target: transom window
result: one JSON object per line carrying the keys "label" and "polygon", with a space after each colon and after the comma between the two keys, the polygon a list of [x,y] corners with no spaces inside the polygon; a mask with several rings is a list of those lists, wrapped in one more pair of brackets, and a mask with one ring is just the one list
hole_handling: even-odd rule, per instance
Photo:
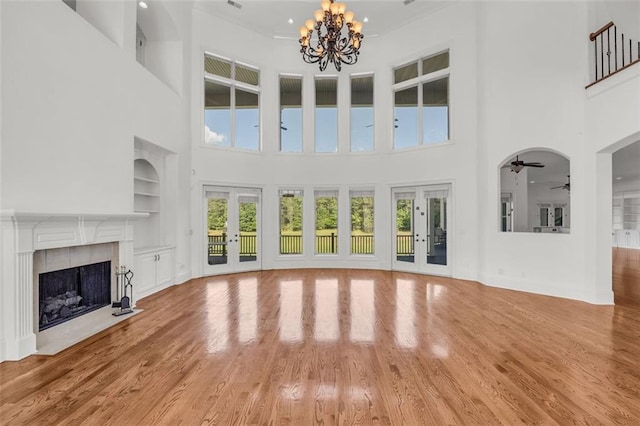
{"label": "transom window", "polygon": [[302,152],[303,148],[303,135],[302,88],[303,81],[301,76],[280,76],[280,152]]}
{"label": "transom window", "polygon": [[315,82],[315,152],[324,153],[338,152],[338,124],[337,101],[337,85],[338,81],[336,77],[316,77]]}
{"label": "transom window", "polygon": [[232,147],[253,150],[260,150],[260,114],[259,110],[260,80],[260,74],[257,68],[205,53],[204,61],[204,144],[226,147]]}
{"label": "transom window", "polygon": [[351,111],[350,122],[351,131],[350,144],[352,152],[374,151],[374,101],[373,96],[374,80],[373,75],[367,75],[363,76],[351,76]]}
{"label": "transom window", "polygon": [[428,57],[422,58],[394,69],[394,149],[400,149],[420,145],[428,145],[449,141],[449,52],[445,51]]}

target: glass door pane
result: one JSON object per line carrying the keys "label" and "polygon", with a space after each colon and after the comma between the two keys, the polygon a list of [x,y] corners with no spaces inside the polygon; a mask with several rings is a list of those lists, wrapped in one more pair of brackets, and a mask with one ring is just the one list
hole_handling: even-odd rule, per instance
{"label": "glass door pane", "polygon": [[239,233],[239,254],[239,262],[245,262],[256,261],[258,256],[257,233],[257,224],[258,220],[257,215],[257,200],[244,200],[240,196],[238,209]]}
{"label": "glass door pane", "polygon": [[213,274],[237,272],[260,269],[261,264],[260,233],[261,226],[260,205],[261,193],[260,189],[206,186],[205,191],[205,207],[207,260],[205,267],[205,273]]}
{"label": "glass door pane", "polygon": [[447,265],[447,241],[446,216],[447,212],[446,205],[446,198],[427,198],[427,206],[428,214],[426,215],[427,245],[426,262],[430,264]]}
{"label": "glass door pane", "polygon": [[213,195],[208,196],[207,232],[208,244],[208,265],[223,265],[228,263],[228,237],[227,233],[228,221],[228,198],[225,194]]}
{"label": "glass door pane", "polygon": [[546,227],[549,226],[549,208],[547,207],[543,207],[539,209],[540,221],[540,226]]}
{"label": "glass door pane", "polygon": [[396,201],[396,260],[402,262],[415,263],[414,236],[414,199],[410,198],[405,198],[399,197]]}
{"label": "glass door pane", "polygon": [[501,228],[500,228],[502,232],[512,232],[512,205],[511,194],[501,194]]}

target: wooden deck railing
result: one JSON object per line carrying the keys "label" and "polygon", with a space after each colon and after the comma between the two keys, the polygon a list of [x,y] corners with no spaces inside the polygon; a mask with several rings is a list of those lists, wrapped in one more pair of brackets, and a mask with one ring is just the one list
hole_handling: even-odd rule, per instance
{"label": "wooden deck railing", "polygon": [[[374,254],[374,235],[351,235],[351,254]],[[301,235],[280,235],[280,254],[302,254],[303,240]],[[208,255],[211,257],[227,256],[228,252],[227,246],[228,242],[226,233],[221,235],[210,235],[208,238]],[[320,235],[316,236],[316,254],[337,254],[337,247],[338,239],[336,233],[328,235]],[[244,256],[257,256],[257,240],[255,235],[241,235],[238,240],[239,244],[239,255]],[[397,255],[410,255],[414,254],[414,235],[397,235],[396,239]],[[436,240],[436,244],[443,242]]]}
{"label": "wooden deck railing", "polygon": [[588,36],[593,43],[594,47],[594,69],[595,67],[594,81],[585,87],[587,88],[639,62],[640,62],[640,42],[634,42],[628,36],[626,39],[624,33],[618,31],[617,26],[612,22],[610,22]]}
{"label": "wooden deck railing", "polygon": [[[374,235],[351,235],[351,254],[374,254]],[[280,235],[280,254],[302,254],[303,240],[301,235]],[[228,252],[227,245],[228,242],[226,233],[221,235],[212,235],[208,236],[208,255],[211,257],[222,257],[227,256]],[[328,235],[320,235],[316,236],[316,254],[337,254],[337,249],[338,239],[336,233]],[[257,240],[255,235],[242,235],[238,238],[240,253],[241,256],[257,256]],[[398,246],[401,253],[411,253],[413,245],[411,235],[398,236]]]}

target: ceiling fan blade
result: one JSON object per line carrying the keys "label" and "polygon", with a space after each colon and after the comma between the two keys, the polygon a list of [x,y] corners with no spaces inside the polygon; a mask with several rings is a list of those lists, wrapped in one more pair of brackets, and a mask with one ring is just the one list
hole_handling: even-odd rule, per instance
{"label": "ceiling fan blade", "polygon": [[530,167],[541,168],[545,167],[544,165],[537,163],[525,163],[522,165]]}
{"label": "ceiling fan blade", "polygon": [[565,187],[564,185],[560,186],[552,187],[549,189],[561,189]]}

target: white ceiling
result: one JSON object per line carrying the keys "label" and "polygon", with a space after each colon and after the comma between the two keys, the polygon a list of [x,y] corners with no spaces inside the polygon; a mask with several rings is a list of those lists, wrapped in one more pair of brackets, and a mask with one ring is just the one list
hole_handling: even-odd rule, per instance
{"label": "white ceiling", "polygon": [[[541,184],[546,184],[550,186],[555,186],[562,185],[567,182],[567,177],[570,173],[570,164],[569,160],[553,152],[540,150],[536,151],[527,151],[519,155],[519,160],[528,163],[538,162],[546,166],[542,168],[527,167],[527,174],[528,180]],[[506,166],[517,158],[515,156],[504,163]]]}
{"label": "white ceiling", "polygon": [[[197,0],[194,5],[199,10],[270,37],[299,39],[298,29],[308,19],[312,19],[314,11],[320,9],[320,0],[279,1],[265,0],[233,0],[242,8],[237,8],[229,4],[227,0]],[[452,3],[458,0],[415,0],[405,5],[403,0],[344,0],[348,10],[355,12],[355,20],[362,21],[366,16],[369,21],[364,24],[363,31],[365,38],[383,35],[405,24]],[[288,23],[289,18],[293,19],[293,24]]]}

